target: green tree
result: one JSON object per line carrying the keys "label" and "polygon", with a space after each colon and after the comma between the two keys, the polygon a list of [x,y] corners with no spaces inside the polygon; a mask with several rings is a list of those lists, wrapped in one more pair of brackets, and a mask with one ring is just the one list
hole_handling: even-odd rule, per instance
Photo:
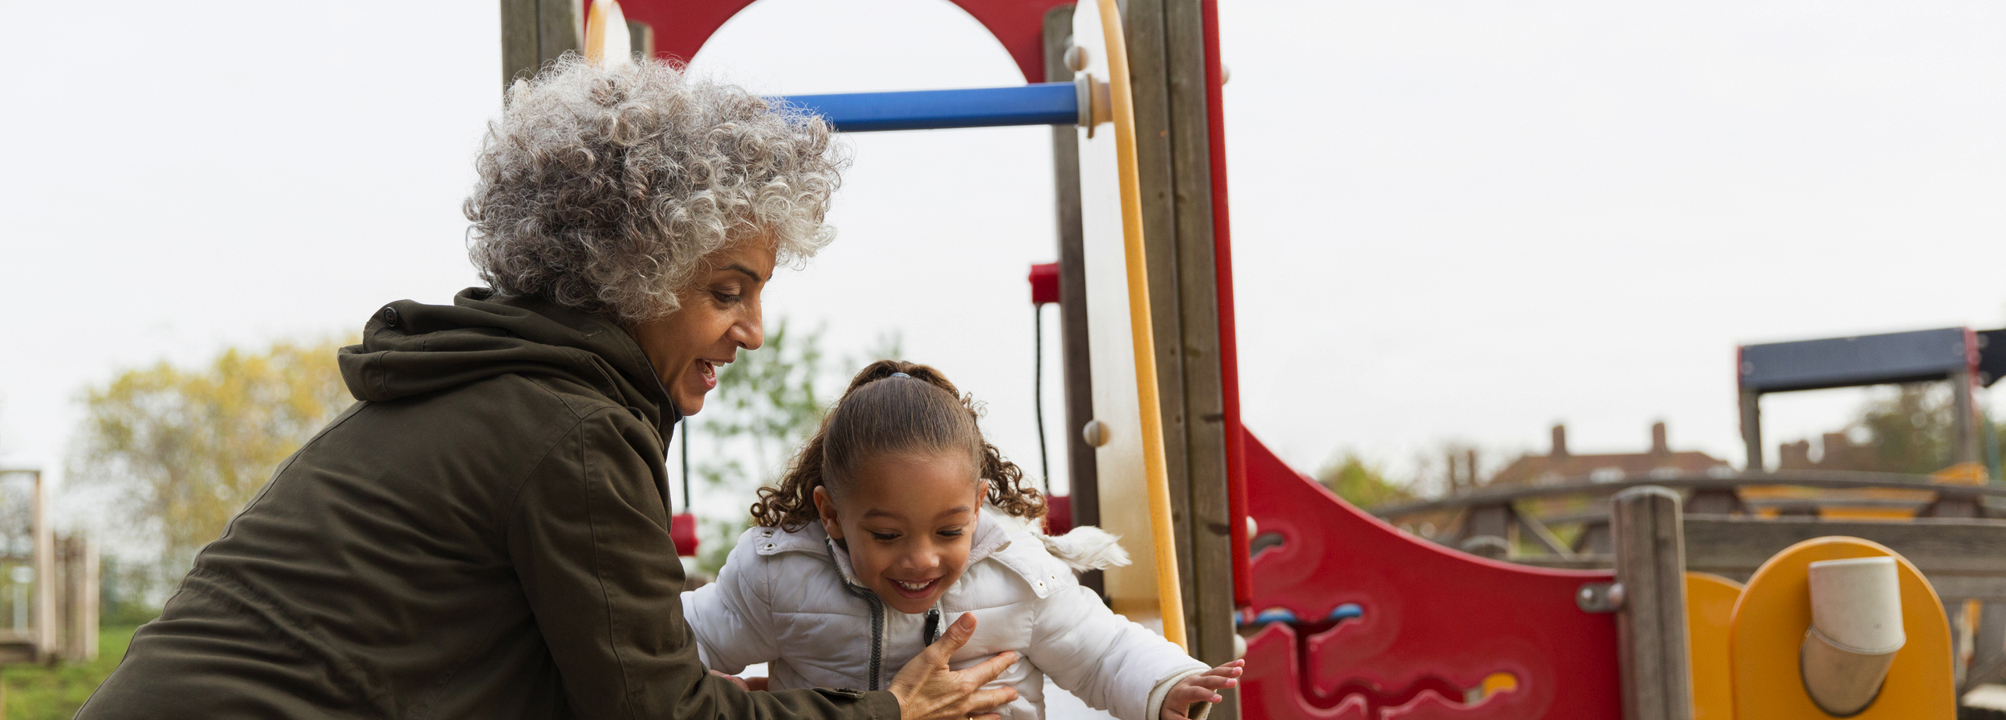
{"label": "green tree", "polygon": [[68,475],[81,486],[109,489],[120,525],[153,535],[163,570],[176,575],[202,546],[221,535],[227,523],[264,484],[276,467],[351,401],[335,363],[336,341],[313,343],[280,342],[260,351],[228,349],[204,369],[186,370],[164,362],[120,374],[105,385],[89,389],[84,396],[85,415]]}
{"label": "green tree", "polygon": [[715,575],[740,535],[750,524],[747,509],[759,487],[777,482],[796,450],[819,425],[826,409],[822,391],[826,366],[820,331],[795,331],[783,317],[772,325],[760,350],[741,353],[740,358],[720,371],[717,384],[700,415],[689,420],[687,442],[702,434],[714,447],[710,457],[692,466],[693,476],[702,479],[707,487],[743,500],[727,512],[700,518],[703,537],[697,567]]}
{"label": "green tree", "polygon": [[1923,474],[1939,470],[1951,464],[1956,443],[1952,393],[1941,383],[1915,383],[1902,385],[1892,393],[1885,393],[1864,405],[1852,426],[1865,431],[1871,453],[1867,455],[1867,466],[1854,469]]}
{"label": "green tree", "polygon": [[1316,477],[1324,486],[1351,504],[1363,508],[1386,503],[1412,499],[1413,495],[1406,485],[1387,478],[1383,469],[1351,451],[1345,451],[1338,458],[1327,464],[1316,473]]}

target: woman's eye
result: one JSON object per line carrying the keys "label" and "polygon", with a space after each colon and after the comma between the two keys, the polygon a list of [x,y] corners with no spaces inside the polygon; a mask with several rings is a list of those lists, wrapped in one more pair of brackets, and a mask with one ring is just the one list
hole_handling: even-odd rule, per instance
{"label": "woman's eye", "polygon": [[741,299],[741,295],[720,291],[714,291],[713,293],[718,302],[725,304],[733,304],[737,302]]}

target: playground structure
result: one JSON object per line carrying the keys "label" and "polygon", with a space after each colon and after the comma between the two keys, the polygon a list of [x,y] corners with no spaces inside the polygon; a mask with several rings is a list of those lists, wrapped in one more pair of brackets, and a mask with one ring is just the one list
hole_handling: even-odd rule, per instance
{"label": "playground structure", "polygon": [[[1495,528],[1503,540],[1470,546],[1500,557],[1482,557],[1420,539],[1345,503],[1276,458],[1239,423],[1216,9],[1209,0],[1085,0],[953,0],[1001,40],[1030,83],[1020,88],[786,97],[849,132],[1053,124],[1059,210],[1057,292],[1033,291],[1059,304],[1064,343],[1071,520],[1151,542],[1153,561],[1106,574],[1101,587],[1115,610],[1149,621],[1208,664],[1247,656],[1245,683],[1214,711],[1216,718],[1810,718],[1950,718],[1956,712],[1950,630],[1929,572],[1961,561],[1956,553],[1923,553],[1920,564],[1873,542],[1816,535],[1769,549],[1778,532],[1758,524],[1731,531],[1711,526],[1674,487],[1688,487],[1699,500],[1721,496],[1716,486],[1675,479],[1619,488],[1606,515],[1607,558],[1586,558],[1513,509],[1511,497],[1478,518],[1469,503],[1407,510],[1464,510],[1466,534]],[[572,49],[603,59],[638,54],[687,61],[717,28],[751,0],[633,0],[623,16],[567,0],[502,0],[505,83]],[[1740,544],[1748,584],[1688,571],[1716,556],[1694,549],[1724,538]],[[1508,561],[1517,528],[1526,529],[1563,561],[1544,568]],[[1819,590],[1864,561],[1871,592]],[[1959,485],[1938,495],[1977,508],[2000,491]],[[1992,593],[1993,559],[1962,557],[1982,567],[1967,588]],[[1958,527],[1975,541],[1994,542],[1991,530]],[[1879,604],[1835,602],[1871,595]]]}
{"label": "playground structure", "polygon": [[0,630],[0,664],[45,663],[95,660],[98,649],[99,570],[97,549],[85,536],[55,534],[47,521],[45,484],[40,470],[0,468],[0,503],[8,509],[25,511],[6,513],[7,524],[0,526],[0,566],[6,566],[7,595],[2,599],[12,612],[11,624]]}

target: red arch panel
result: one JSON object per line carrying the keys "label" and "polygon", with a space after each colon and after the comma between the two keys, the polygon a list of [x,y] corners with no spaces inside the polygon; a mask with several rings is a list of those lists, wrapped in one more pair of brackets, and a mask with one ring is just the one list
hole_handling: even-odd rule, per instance
{"label": "red arch panel", "polygon": [[[647,23],[654,29],[656,55],[661,58],[688,62],[723,23],[751,4],[752,0],[623,0],[622,7],[628,19]],[[1004,46],[1029,82],[1045,82],[1042,30],[1044,16],[1051,8],[1071,4],[1065,0],[951,0],[989,30]]]}

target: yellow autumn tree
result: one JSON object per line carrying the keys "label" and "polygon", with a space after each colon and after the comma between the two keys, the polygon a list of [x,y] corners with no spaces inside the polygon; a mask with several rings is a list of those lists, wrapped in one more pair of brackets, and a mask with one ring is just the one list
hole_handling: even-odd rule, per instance
{"label": "yellow autumn tree", "polygon": [[352,401],[340,378],[334,355],[341,342],[331,340],[313,343],[280,342],[260,351],[226,350],[206,368],[188,371],[163,362],[147,368],[128,371],[84,393],[85,415],[68,476],[79,485],[105,488],[114,499],[113,516],[130,528],[157,534],[163,566],[184,569],[198,549],[220,536],[229,521],[265,483],[277,466]]}

